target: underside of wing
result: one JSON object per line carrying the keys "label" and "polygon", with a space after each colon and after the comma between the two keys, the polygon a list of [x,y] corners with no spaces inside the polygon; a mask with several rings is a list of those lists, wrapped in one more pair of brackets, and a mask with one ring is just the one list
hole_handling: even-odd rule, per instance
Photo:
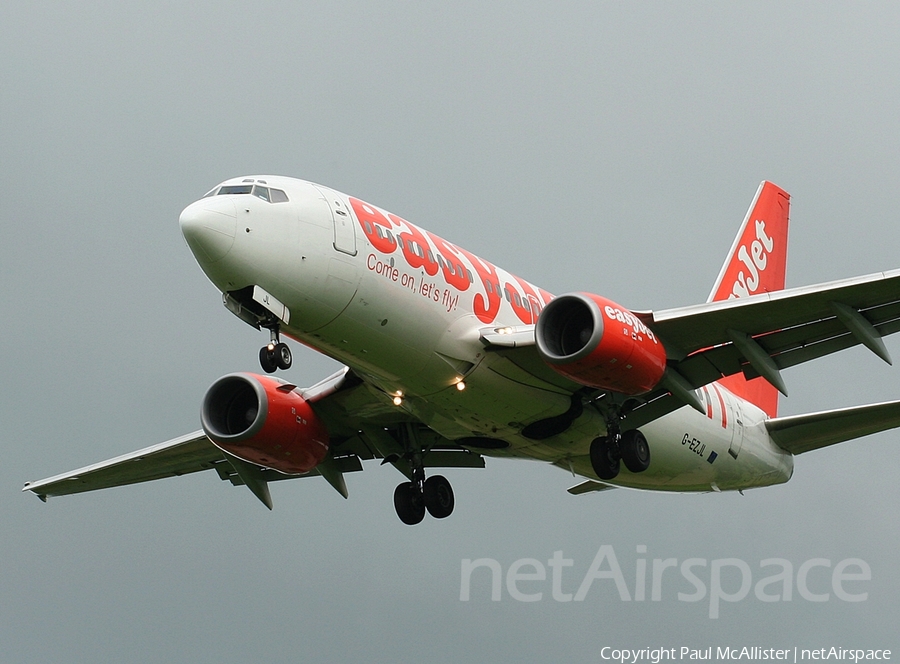
{"label": "underside of wing", "polygon": [[[770,292],[663,311],[633,313],[662,340],[667,356],[667,371],[658,385],[648,392],[625,400],[619,406],[623,430],[637,428],[687,404],[699,408],[694,389],[739,373],[749,380],[762,377],[786,395],[781,370],[861,343],[890,364],[891,359],[881,337],[900,331],[900,270],[870,275],[800,288]],[[614,399],[614,395],[586,388],[556,372],[539,355],[535,348],[535,326],[513,328],[484,328],[480,338],[488,350],[503,357],[510,367],[504,374],[510,379],[572,394],[579,393],[583,401]]]}
{"label": "underside of wing", "polygon": [[900,331],[900,270],[846,280],[646,314],[643,320],[661,337],[670,357],[670,364],[695,388],[729,375],[743,373],[748,380],[761,375],[781,389],[779,370],[860,344],[864,345],[884,359],[891,361],[880,337]]}
{"label": "underside of wing", "polygon": [[484,458],[442,437],[415,420],[405,411],[392,406],[389,400],[345,368],[314,386],[298,391],[327,425],[330,436],[330,448],[324,460],[305,474],[287,474],[238,459],[215,446],[202,430],[108,460],[45,479],[27,483],[22,490],[32,492],[41,499],[174,477],[206,470],[215,470],[220,478],[237,486],[246,485],[270,510],[272,505],[267,486],[269,482],[302,477],[322,476],[346,498],[347,491],[342,474],[363,470],[362,461],[379,458],[393,464],[404,475],[411,476],[405,442],[414,436],[425,451],[422,459],[424,467],[484,467]]}
{"label": "underside of wing", "polygon": [[227,462],[222,452],[212,444],[201,430],[187,435],[102,462],[39,481],[26,483],[23,490],[31,491],[44,500],[48,497],[65,495],[177,476],[214,468]]}
{"label": "underside of wing", "polygon": [[894,401],[801,415],[769,419],[765,424],[771,438],[782,448],[795,455],[894,428],[900,426],[900,401]]}

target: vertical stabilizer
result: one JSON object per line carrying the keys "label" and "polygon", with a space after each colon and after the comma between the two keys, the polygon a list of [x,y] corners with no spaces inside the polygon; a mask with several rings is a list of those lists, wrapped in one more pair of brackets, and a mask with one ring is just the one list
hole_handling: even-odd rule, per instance
{"label": "vertical stabilizer", "polygon": [[[769,182],[763,181],[758,190],[711,292],[708,302],[745,297],[766,292],[782,290],[785,284],[790,196],[784,190]],[[758,406],[771,417],[777,416],[778,390],[763,377],[746,380],[742,374],[737,374],[722,379],[719,383],[736,395]]]}

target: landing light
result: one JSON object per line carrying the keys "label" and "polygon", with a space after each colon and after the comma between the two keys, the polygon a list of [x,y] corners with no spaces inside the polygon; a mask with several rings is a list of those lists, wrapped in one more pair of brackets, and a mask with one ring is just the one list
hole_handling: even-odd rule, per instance
{"label": "landing light", "polygon": [[461,380],[456,383],[456,390],[461,391],[465,390],[466,386],[464,381]]}
{"label": "landing light", "polygon": [[399,406],[403,403],[401,402],[403,401],[401,396],[395,396],[393,399],[393,403],[395,406]]}

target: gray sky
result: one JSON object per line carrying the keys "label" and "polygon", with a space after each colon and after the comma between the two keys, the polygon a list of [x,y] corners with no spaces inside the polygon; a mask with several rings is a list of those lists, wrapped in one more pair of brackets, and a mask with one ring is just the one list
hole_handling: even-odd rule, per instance
{"label": "gray sky", "polygon": [[[233,370],[254,370],[262,337],[227,312],[180,237],[176,218],[183,207],[228,176],[273,172],[317,181],[383,206],[554,292],[593,290],[633,308],[664,308],[704,301],[760,179],[771,179],[793,194],[789,287],[899,267],[900,9],[893,3],[513,3],[189,3],[10,3],[0,24],[0,175],[5,186],[1,228],[0,411],[0,659],[6,661],[277,662],[300,661],[501,661],[596,660],[599,648],[665,646],[863,647],[900,649],[896,634],[900,539],[894,525],[900,433],[891,432],[800,457],[789,484],[744,494],[675,496],[621,490],[575,498],[564,492],[574,478],[538,463],[489,461],[485,471],[450,470],[458,503],[452,518],[407,528],[395,517],[390,496],[401,475],[377,464],[348,478],[349,502],[318,480],[279,483],[272,488],[275,510],[269,514],[250,493],[207,474],[41,502],[19,492],[23,484],[198,429],[200,400],[211,381]],[[555,602],[548,581],[522,587],[545,592],[539,602],[491,601],[487,577],[475,577],[470,602],[459,601],[461,559],[548,560],[557,549],[574,560],[563,589],[574,593],[601,545],[612,545],[631,586],[640,544],[651,558],[741,558],[761,579],[760,560],[779,557],[791,560],[862,558],[873,570],[867,602],[791,602],[763,603],[751,595],[709,620],[708,603],[677,600],[692,588],[677,575],[659,602],[622,602],[609,581],[597,581],[584,602]],[[900,371],[859,348],[785,372],[791,398],[781,402],[784,415],[900,397]],[[297,347],[290,380],[309,385],[331,371],[333,363]],[[827,571],[809,576],[817,591],[829,590]]]}

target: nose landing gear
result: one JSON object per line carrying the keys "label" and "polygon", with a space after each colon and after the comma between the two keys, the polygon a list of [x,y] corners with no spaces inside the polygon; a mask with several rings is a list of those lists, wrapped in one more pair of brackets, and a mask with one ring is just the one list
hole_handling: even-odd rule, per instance
{"label": "nose landing gear", "polygon": [[286,370],[292,365],[292,354],[290,348],[284,343],[280,341],[279,330],[277,326],[270,327],[270,343],[260,349],[259,355],[259,359],[261,367],[266,373],[273,373],[278,369]]}

